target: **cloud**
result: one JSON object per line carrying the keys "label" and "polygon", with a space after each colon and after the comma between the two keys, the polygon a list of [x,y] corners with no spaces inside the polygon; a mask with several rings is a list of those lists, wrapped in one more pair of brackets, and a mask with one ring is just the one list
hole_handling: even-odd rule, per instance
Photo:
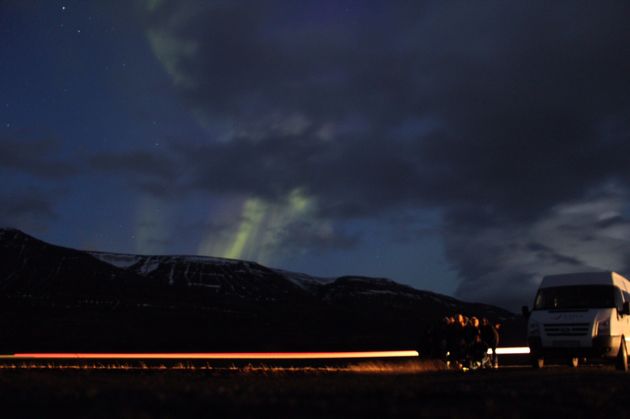
{"label": "cloud", "polygon": [[464,281],[460,283],[456,294],[470,300],[483,301],[492,300],[512,309],[524,304],[531,304],[536,289],[543,275],[552,274],[609,270],[620,272],[630,272],[630,257],[627,252],[630,241],[630,219],[628,215],[628,192],[609,189],[581,200],[559,204],[549,209],[546,215],[531,223],[503,224],[490,227],[485,225],[457,224],[451,225],[446,236],[447,251]]}
{"label": "cloud", "polygon": [[[316,216],[336,224],[358,218],[376,218],[399,211],[440,211],[449,259],[460,275],[459,295],[508,305],[528,295],[542,273],[585,268],[626,269],[620,239],[610,235],[626,224],[622,211],[617,219],[604,216],[628,203],[625,193],[610,195],[609,184],[624,192],[628,187],[626,161],[630,151],[630,59],[627,21],[630,5],[622,2],[483,2],[364,3],[318,2],[317,7],[286,1],[185,3],[165,0],[148,4],[145,21],[147,36],[156,55],[172,78],[175,89],[215,139],[202,144],[180,143],[173,150],[187,170],[182,187],[219,195],[238,194],[269,203],[279,203],[297,189],[317,203]],[[575,216],[570,206],[588,205],[594,201],[605,207]],[[294,223],[293,237],[305,225]]]}
{"label": "cloud", "polygon": [[175,167],[169,159],[165,155],[139,150],[134,150],[116,153],[110,152],[93,155],[89,160],[90,166],[95,169],[114,173],[120,173],[126,175],[137,175],[138,177],[153,178],[157,178],[161,180],[172,179],[175,174]]}
{"label": "cloud", "polygon": [[8,190],[4,188],[0,189],[0,201],[2,204],[0,207],[0,226],[18,228],[30,232],[43,232],[47,227],[49,223],[57,217],[51,198],[48,194],[38,189],[29,187],[18,190]]}
{"label": "cloud", "polygon": [[[176,85],[188,103],[211,119],[231,119],[231,142],[224,144],[209,144],[194,149],[188,156],[198,169],[197,184],[212,189],[242,189],[268,195],[286,193],[297,186],[312,189],[314,195],[338,198],[354,192],[341,207],[434,203],[441,205],[491,205],[517,216],[534,215],[558,200],[576,198],[587,187],[621,174],[618,169],[628,145],[627,136],[630,83],[624,70],[630,60],[626,51],[628,36],[616,2],[592,9],[580,3],[570,10],[537,2],[527,6],[491,2],[482,7],[465,3],[430,2],[414,11],[394,3],[373,27],[375,16],[360,15],[358,24],[348,27],[342,18],[315,15],[300,24],[278,20],[296,11],[286,2],[273,2],[263,10],[254,4],[211,2],[194,6],[165,1],[155,5],[147,20],[148,30],[161,32],[163,37],[196,44],[196,51],[166,59],[180,76],[194,81],[194,87]],[[326,127],[341,127],[328,143],[316,135]],[[302,122],[296,132],[277,127],[295,120],[297,114]],[[409,121],[425,121],[414,127]]]}
{"label": "cloud", "polygon": [[12,137],[6,135],[0,139],[0,168],[14,173],[25,174],[36,177],[41,178],[63,179],[72,176],[78,172],[77,167],[68,161],[59,156],[62,151],[57,142],[52,140],[33,140],[20,136]]}
{"label": "cloud", "polygon": [[164,152],[159,152],[143,150],[131,150],[118,152],[103,152],[91,155],[88,159],[88,166],[93,171],[101,172],[124,178],[125,184],[130,185],[137,190],[154,199],[172,199],[186,194],[187,190],[178,185],[186,172],[185,165],[169,156]]}
{"label": "cloud", "polygon": [[67,157],[58,141],[51,139],[34,139],[29,133],[21,132],[13,132],[0,135],[0,176],[2,180],[0,187],[0,226],[18,228],[31,233],[43,233],[58,216],[55,206],[68,190],[64,187],[60,187],[62,182],[72,178],[79,172],[78,166]]}

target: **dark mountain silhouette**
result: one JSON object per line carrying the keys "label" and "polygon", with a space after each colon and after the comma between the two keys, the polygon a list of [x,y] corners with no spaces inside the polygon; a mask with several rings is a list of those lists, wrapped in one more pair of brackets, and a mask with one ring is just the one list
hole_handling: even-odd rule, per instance
{"label": "dark mountain silhouette", "polygon": [[467,303],[435,293],[419,290],[385,279],[347,276],[329,279],[272,269],[253,262],[193,256],[150,256],[81,251],[47,244],[16,229],[0,229],[0,350],[5,353],[27,351],[204,351],[321,350],[414,348],[424,328],[447,314],[459,312],[510,322],[514,315],[494,306]]}

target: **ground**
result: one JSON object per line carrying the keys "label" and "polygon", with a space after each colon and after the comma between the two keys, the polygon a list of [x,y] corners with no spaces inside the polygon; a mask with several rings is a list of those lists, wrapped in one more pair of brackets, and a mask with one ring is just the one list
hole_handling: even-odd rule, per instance
{"label": "ground", "polygon": [[523,367],[463,372],[441,370],[433,365],[414,362],[390,368],[381,364],[365,364],[348,368],[276,368],[268,366],[259,367],[175,369],[171,368],[105,369],[0,369],[0,402],[7,417],[161,418],[186,417],[411,417],[500,417],[504,418],[559,417],[602,417],[609,414],[618,416],[625,406],[630,376],[606,366],[572,369],[568,367],[551,367],[538,371]]}

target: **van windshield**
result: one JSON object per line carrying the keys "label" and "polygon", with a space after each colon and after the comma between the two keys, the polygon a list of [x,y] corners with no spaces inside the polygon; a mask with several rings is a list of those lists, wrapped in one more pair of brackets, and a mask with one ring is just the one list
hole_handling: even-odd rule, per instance
{"label": "van windshield", "polygon": [[578,285],[574,286],[564,286],[544,288],[539,290],[535,300],[534,306],[534,310],[549,309],[597,308],[607,308],[615,306],[615,301],[614,286],[610,285]]}

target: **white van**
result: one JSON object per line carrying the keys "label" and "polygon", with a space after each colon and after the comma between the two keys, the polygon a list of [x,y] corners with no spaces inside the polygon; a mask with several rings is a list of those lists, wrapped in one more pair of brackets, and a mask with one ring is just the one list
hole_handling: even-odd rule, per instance
{"label": "white van", "polygon": [[528,319],[528,330],[527,334],[532,365],[535,369],[543,367],[546,358],[567,360],[572,367],[577,367],[581,358],[593,358],[615,360],[617,369],[628,371],[628,353],[626,345],[630,340],[630,281],[615,272],[595,272],[546,276],[542,280],[531,311],[527,307],[523,307],[523,313]]}

